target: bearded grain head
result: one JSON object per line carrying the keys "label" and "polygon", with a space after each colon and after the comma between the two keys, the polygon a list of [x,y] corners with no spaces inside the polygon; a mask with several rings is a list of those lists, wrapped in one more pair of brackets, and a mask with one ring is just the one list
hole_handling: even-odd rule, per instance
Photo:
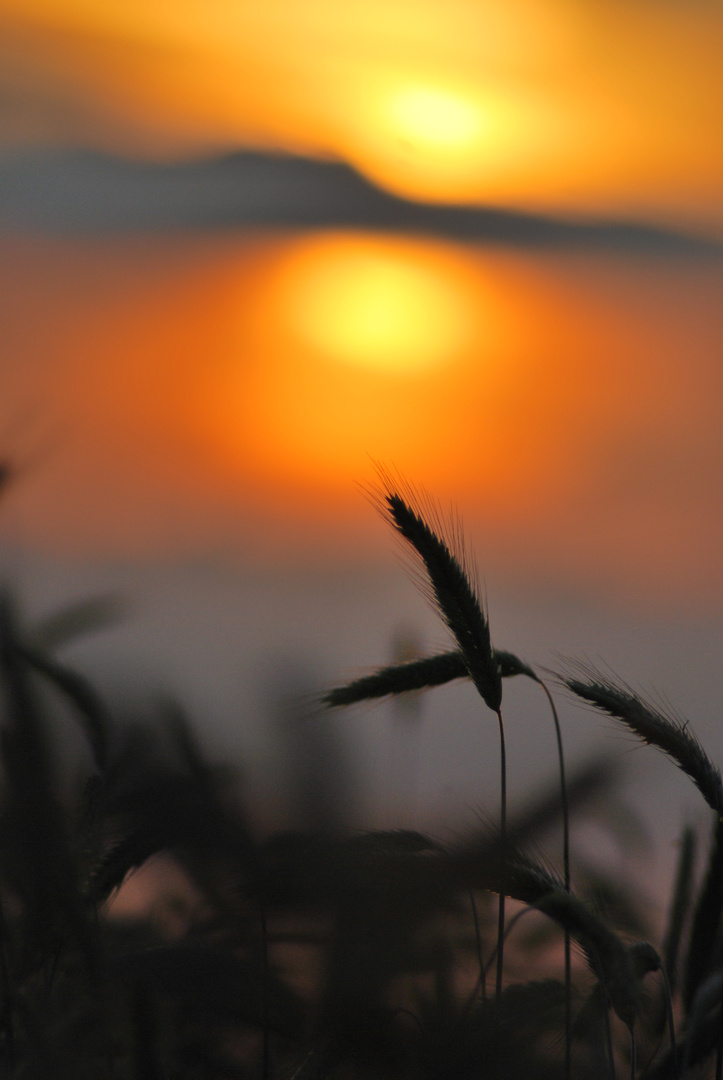
{"label": "bearded grain head", "polygon": [[383,514],[416,553],[423,565],[426,577],[423,586],[446,623],[457,643],[469,675],[486,704],[494,713],[500,710],[502,697],[502,676],[491,642],[489,624],[481,601],[465,567],[463,557],[458,557],[443,538],[437,520],[433,529],[406,492],[402,493],[395,487],[387,484],[379,503]]}

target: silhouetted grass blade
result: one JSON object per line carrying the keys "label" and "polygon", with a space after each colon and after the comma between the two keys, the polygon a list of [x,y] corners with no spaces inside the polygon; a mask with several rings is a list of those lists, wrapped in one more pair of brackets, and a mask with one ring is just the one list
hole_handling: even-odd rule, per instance
{"label": "silhouetted grass blade", "polygon": [[693,891],[693,872],[696,848],[696,839],[694,831],[689,827],[685,829],[681,840],[668,924],[663,947],[664,962],[672,991],[676,990],[678,962],[685,920],[689,914]]}
{"label": "silhouetted grass blade", "polygon": [[26,644],[19,644],[17,648],[20,655],[31,667],[50,681],[71,701],[78,711],[84,732],[91,748],[96,766],[102,772],[107,764],[109,736],[106,711],[100,699],[87,679],[57,661],[52,657]]}
{"label": "silhouetted grass blade", "polygon": [[0,853],[4,879],[19,897],[44,963],[51,963],[53,956],[67,938],[79,950],[89,971],[95,970],[96,957],[92,931],[80,889],[79,871],[68,838],[65,818],[57,794],[51,753],[43,716],[30,685],[26,664],[18,647],[14,611],[9,596],[0,597],[0,669],[6,705],[6,720],[1,733],[5,783]]}
{"label": "silhouetted grass blade", "polygon": [[690,1008],[696,993],[708,975],[717,959],[715,950],[719,934],[723,909],[723,823],[718,818],[714,825],[710,853],[704,881],[696,901],[689,938],[684,974],[683,993],[686,1006]]}
{"label": "silhouetted grass blade", "polygon": [[28,643],[42,652],[52,651],[85,634],[94,632],[116,624],[123,611],[123,606],[116,597],[97,597],[71,604],[55,612],[33,627],[32,631],[28,636]]}

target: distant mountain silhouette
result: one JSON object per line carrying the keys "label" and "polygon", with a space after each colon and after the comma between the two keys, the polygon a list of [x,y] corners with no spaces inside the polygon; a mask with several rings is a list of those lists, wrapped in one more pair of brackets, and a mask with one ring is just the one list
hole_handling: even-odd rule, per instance
{"label": "distant mountain silhouette", "polygon": [[0,156],[0,228],[58,232],[86,232],[193,227],[345,227],[432,234],[464,242],[496,242],[524,246],[604,247],[610,249],[655,250],[661,253],[721,254],[722,243],[668,229],[620,220],[578,221],[487,207],[433,205],[409,201],[382,191],[345,164],[289,156],[244,152],[216,158],[164,164],[122,158],[96,152],[75,150]]}

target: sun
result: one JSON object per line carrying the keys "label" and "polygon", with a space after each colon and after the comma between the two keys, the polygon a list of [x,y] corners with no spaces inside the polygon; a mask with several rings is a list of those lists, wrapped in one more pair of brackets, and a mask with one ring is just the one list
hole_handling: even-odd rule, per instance
{"label": "sun", "polygon": [[389,98],[388,109],[389,117],[399,138],[407,141],[416,148],[443,155],[462,151],[473,145],[478,140],[482,127],[482,118],[479,110],[472,102],[465,98],[441,88],[421,85],[411,85],[400,89]]}

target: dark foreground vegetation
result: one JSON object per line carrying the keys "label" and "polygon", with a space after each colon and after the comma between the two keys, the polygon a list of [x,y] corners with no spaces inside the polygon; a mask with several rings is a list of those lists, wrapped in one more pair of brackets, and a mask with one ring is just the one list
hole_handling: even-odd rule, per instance
{"label": "dark foreground vegetation", "polygon": [[[694,837],[684,834],[667,932],[661,942],[639,941],[630,922],[604,919],[594,903],[580,897],[569,858],[568,819],[579,793],[601,779],[601,769],[567,781],[554,701],[537,672],[511,654],[493,646],[486,612],[457,535],[451,543],[433,506],[385,473],[376,502],[416,560],[424,588],[452,634],[449,652],[390,667],[324,695],[326,708],[438,686],[455,679],[471,679],[500,739],[501,795],[497,828],[446,846],[414,831],[345,835],[334,827],[259,837],[226,774],[207,765],[183,716],[170,706],[155,729],[114,724],[87,681],[60,664],[52,647],[63,634],[22,632],[8,596],[0,603],[0,675],[2,695],[2,802],[0,822],[0,1076],[22,1080],[272,1080],[393,1080],[541,1080],[720,1076],[723,1043],[721,937],[723,901],[723,788],[719,774],[685,725],[653,708],[629,689],[582,668],[559,676],[558,683],[669,756],[691,779],[711,808],[712,832],[701,882],[693,885]],[[506,679],[534,679],[551,705],[561,768],[553,799],[524,820],[508,813],[502,704]],[[131,873],[161,853],[175,861],[200,899],[177,920],[120,920],[109,915],[108,902]],[[56,701],[65,701],[87,740],[89,766],[79,783],[58,763],[56,723],[47,714]],[[525,845],[533,828],[552,813],[562,821],[559,871],[534,860]]]}

